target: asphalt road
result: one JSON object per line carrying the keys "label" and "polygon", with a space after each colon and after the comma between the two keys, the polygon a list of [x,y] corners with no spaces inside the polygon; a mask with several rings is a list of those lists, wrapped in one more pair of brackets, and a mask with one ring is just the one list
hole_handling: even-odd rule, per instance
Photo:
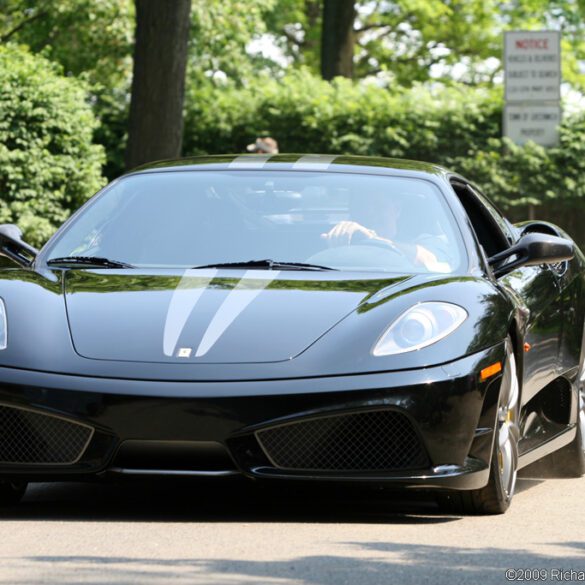
{"label": "asphalt road", "polygon": [[209,583],[230,585],[259,583],[325,585],[507,583],[505,569],[542,569],[548,571],[541,583],[578,582],[579,574],[566,571],[585,571],[585,479],[520,480],[513,506],[505,516],[464,518],[442,515],[429,500],[408,501],[390,494],[333,492],[299,492],[282,484],[278,492],[237,485],[150,484],[136,483],[122,485],[38,484],[31,488],[19,506],[3,510],[0,525],[0,584],[43,583],[192,584]]}

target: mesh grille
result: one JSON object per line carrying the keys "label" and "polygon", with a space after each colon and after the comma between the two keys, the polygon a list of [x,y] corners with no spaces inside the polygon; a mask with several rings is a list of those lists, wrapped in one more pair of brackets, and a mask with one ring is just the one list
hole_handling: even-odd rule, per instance
{"label": "mesh grille", "polygon": [[288,424],[257,432],[257,438],[271,461],[279,468],[294,470],[350,471],[387,471],[428,467],[429,462],[411,422],[402,414],[386,410],[333,416]]}
{"label": "mesh grille", "polygon": [[52,416],[17,408],[0,405],[0,463],[17,464],[73,464],[81,457],[93,433],[92,428]]}

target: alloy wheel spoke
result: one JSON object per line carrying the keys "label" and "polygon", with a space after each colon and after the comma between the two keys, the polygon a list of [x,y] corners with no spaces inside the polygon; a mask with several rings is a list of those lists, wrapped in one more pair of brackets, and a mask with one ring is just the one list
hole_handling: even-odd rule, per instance
{"label": "alloy wheel spoke", "polygon": [[510,496],[511,486],[511,482],[513,471],[513,460],[512,447],[508,441],[501,450],[502,456],[502,463],[501,476],[502,484],[507,495]]}
{"label": "alloy wheel spoke", "polygon": [[505,423],[501,425],[500,430],[498,436],[498,443],[500,449],[504,449],[505,445],[509,442],[510,435],[509,428],[508,424]]}
{"label": "alloy wheel spoke", "polygon": [[516,469],[517,459],[514,428],[516,424],[516,411],[519,398],[519,385],[513,351],[509,350],[507,356],[503,382],[506,386],[502,390],[501,405],[498,411],[497,443],[498,451],[498,461],[502,494],[507,500],[511,499],[514,493],[517,474]]}
{"label": "alloy wheel spoke", "polygon": [[579,426],[581,430],[581,447],[585,452],[585,390],[581,389],[579,393]]}

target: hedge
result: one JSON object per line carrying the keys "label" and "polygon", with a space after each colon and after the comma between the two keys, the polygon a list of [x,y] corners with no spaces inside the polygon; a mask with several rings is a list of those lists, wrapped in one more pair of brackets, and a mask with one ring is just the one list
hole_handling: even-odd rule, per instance
{"label": "hedge", "polygon": [[282,152],[319,152],[404,157],[445,163],[452,157],[466,155],[472,146],[486,144],[488,138],[498,136],[500,131],[501,107],[498,92],[459,87],[445,88],[435,91],[421,87],[400,91],[389,90],[372,84],[356,84],[340,77],[330,84],[301,70],[280,80],[260,79],[248,88],[207,87],[192,91],[187,102],[184,148],[185,154],[239,152],[258,134],[268,133],[278,139]]}
{"label": "hedge", "polygon": [[97,122],[88,103],[84,86],[77,80],[63,76],[56,65],[19,47],[0,47],[0,223],[17,223],[24,230],[27,241],[40,246],[68,216],[72,209],[76,208],[103,185],[101,167],[105,159],[102,147],[91,142]]}

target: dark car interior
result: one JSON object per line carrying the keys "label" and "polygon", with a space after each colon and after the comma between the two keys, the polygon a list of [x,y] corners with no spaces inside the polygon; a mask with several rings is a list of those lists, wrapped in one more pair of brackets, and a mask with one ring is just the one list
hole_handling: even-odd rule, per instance
{"label": "dark car interior", "polygon": [[495,218],[489,212],[483,202],[479,200],[478,196],[469,185],[459,181],[452,181],[451,183],[453,188],[466,212],[478,240],[488,258],[508,248],[512,242],[504,235],[501,228]]}

